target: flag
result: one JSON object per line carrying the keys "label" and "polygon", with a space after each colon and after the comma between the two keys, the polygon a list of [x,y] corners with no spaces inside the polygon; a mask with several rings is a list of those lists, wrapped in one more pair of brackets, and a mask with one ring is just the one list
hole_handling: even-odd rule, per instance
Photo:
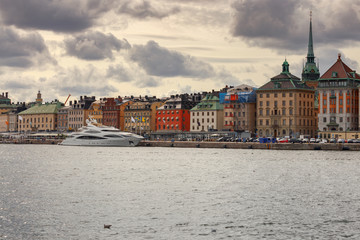
{"label": "flag", "polygon": [[198,126],[200,126],[200,122],[199,121],[197,122]]}
{"label": "flag", "polygon": [[18,118],[21,122],[23,120],[22,116],[19,115]]}
{"label": "flag", "polygon": [[135,123],[135,119],[131,116],[131,120],[134,124]]}
{"label": "flag", "polygon": [[163,123],[165,124],[165,119],[163,119]]}
{"label": "flag", "polygon": [[9,123],[6,119],[5,124],[8,125],[9,125]]}

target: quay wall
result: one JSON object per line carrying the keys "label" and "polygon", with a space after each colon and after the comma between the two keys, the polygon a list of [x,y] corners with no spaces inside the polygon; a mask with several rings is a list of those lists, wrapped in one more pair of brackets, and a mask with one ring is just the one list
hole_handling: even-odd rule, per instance
{"label": "quay wall", "polygon": [[240,149],[253,149],[276,150],[330,150],[341,151],[345,150],[356,151],[360,151],[360,144],[346,143],[345,144],[329,143],[324,144],[310,143],[299,144],[299,143],[294,144],[290,143],[273,143],[269,144],[259,143],[248,143],[226,142],[209,142],[187,141],[144,141],[139,144],[139,146],[150,147],[166,147],[189,148],[217,148]]}
{"label": "quay wall", "polygon": [[[354,143],[344,143],[346,144],[332,143],[321,144],[313,143],[306,143],[302,144],[296,143],[295,144],[289,143],[271,143],[267,144],[263,143],[251,143],[229,142],[211,142],[189,141],[141,141],[138,146],[147,147],[166,147],[189,148],[216,148],[239,149],[252,149],[275,150],[325,150],[342,151],[346,150],[351,151],[360,151],[360,144]],[[63,140],[55,139],[38,140],[32,139],[28,139],[26,140],[6,140],[0,141],[1,144],[58,144]]]}

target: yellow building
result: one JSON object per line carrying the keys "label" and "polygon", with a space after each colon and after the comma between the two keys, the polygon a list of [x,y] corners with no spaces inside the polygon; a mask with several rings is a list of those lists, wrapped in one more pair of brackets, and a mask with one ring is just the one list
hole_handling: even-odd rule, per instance
{"label": "yellow building", "polygon": [[39,131],[57,131],[57,117],[58,109],[63,105],[59,102],[55,102],[53,103],[39,104],[39,103],[26,110],[21,112],[18,114],[19,118],[18,125],[18,131],[22,132]]}
{"label": "yellow building", "polygon": [[103,106],[105,101],[102,99],[98,100],[97,100],[93,102],[92,102],[89,108],[90,109],[85,109],[84,112],[85,120],[89,118],[89,116],[97,122],[97,123],[102,124],[103,122],[103,117],[102,106]]}

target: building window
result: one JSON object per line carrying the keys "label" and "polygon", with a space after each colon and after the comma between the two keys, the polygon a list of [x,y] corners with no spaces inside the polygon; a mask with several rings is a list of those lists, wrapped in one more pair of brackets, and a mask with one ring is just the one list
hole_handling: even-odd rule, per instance
{"label": "building window", "polygon": [[270,96],[269,92],[268,94],[267,92],[266,97],[269,98]]}
{"label": "building window", "polygon": [[323,117],[323,122],[327,122],[327,121],[326,117]]}
{"label": "building window", "polygon": [[282,97],[285,97],[286,95],[286,93],[282,93]]}
{"label": "building window", "polygon": [[260,109],[259,111],[259,115],[262,116],[263,114],[263,109]]}
{"label": "building window", "polygon": [[266,124],[268,127],[269,124],[269,120],[266,120]]}
{"label": "building window", "polygon": [[263,102],[261,101],[259,102],[260,106],[263,106]]}
{"label": "building window", "polygon": [[270,104],[270,102],[268,101],[266,101],[266,106],[269,106]]}

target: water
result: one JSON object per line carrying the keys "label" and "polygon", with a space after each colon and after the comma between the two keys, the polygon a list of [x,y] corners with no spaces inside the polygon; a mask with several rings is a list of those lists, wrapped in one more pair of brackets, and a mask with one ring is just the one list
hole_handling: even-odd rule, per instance
{"label": "water", "polygon": [[[360,239],[360,161],[358,152],[293,151],[214,149],[143,148],[106,148],[72,147],[49,145],[0,145],[0,239],[157,239],[225,239]],[[111,229],[104,229],[104,224],[112,224]]]}

